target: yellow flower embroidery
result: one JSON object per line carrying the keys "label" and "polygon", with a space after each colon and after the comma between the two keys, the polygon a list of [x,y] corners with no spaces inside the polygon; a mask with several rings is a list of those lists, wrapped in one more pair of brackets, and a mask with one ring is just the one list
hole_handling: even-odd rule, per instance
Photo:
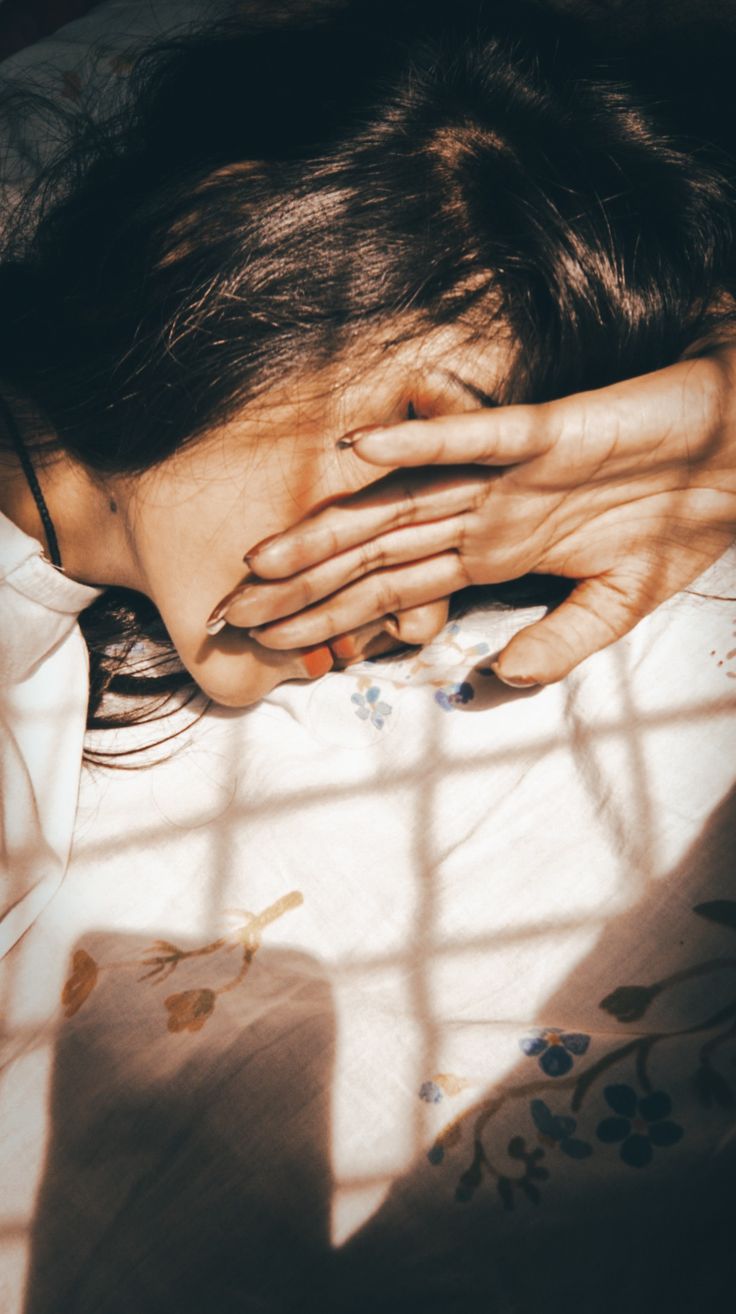
{"label": "yellow flower embroidery", "polygon": [[65,1017],[70,1018],[79,1010],[97,983],[99,971],[97,963],[83,948],[75,951],[72,962],[72,973],[62,989],[62,1003],[65,1009]]}
{"label": "yellow flower embroidery", "polygon": [[149,968],[139,979],[160,982],[170,977],[182,961],[215,955],[238,947],[240,961],[237,973],[217,989],[202,987],[171,994],[164,999],[164,1006],[168,1013],[167,1028],[172,1033],[199,1031],[213,1013],[218,996],[234,989],[242,983],[260,946],[264,929],[287,911],[302,905],[303,897],[299,891],[291,891],[257,915],[244,910],[238,913],[239,922],[232,931],[199,948],[184,950],[169,941],[157,940],[142,959],[98,965],[85,949],[80,949],[74,952],[72,974],[63,988],[62,1000],[67,1018],[73,1016],[81,1007],[93,989],[101,971],[137,967]]}
{"label": "yellow flower embroidery", "polygon": [[169,996],[165,999],[164,1004],[170,1015],[167,1023],[169,1031],[175,1032],[200,1030],[214,1010],[217,994],[212,989],[204,988],[196,990],[190,990]]}

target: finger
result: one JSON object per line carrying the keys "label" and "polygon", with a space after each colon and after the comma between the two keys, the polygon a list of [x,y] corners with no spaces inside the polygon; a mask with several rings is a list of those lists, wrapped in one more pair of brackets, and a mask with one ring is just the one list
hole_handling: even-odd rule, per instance
{"label": "finger", "polygon": [[520,631],[510,642],[492,665],[499,679],[516,688],[556,682],[564,678],[585,659],[625,635],[670,592],[665,584],[663,595],[645,572],[610,572],[612,573],[581,582],[563,603],[541,620]]}
{"label": "finger", "polygon": [[536,405],[515,405],[406,422],[386,429],[367,429],[337,443],[350,446],[361,459],[373,464],[407,467],[434,464],[483,463],[508,466],[543,456],[562,442],[572,446],[571,460],[578,450],[587,464],[606,466],[606,477],[611,477],[610,459],[629,465],[647,456],[647,469],[669,465],[712,460],[715,448],[724,447],[724,405],[732,393],[731,364],[716,353],[682,361],[639,378]]}
{"label": "finger", "polygon": [[255,548],[247,554],[246,560],[252,572],[266,579],[277,579],[292,575],[393,529],[446,518],[474,508],[484,499],[493,476],[490,471],[463,469],[451,474],[429,470],[409,474],[401,471],[359,492],[346,497]]}
{"label": "finger", "polygon": [[[695,452],[701,461],[722,424],[723,385],[722,368],[710,359],[686,362],[629,382],[543,404],[515,406],[433,418],[364,433],[353,441],[355,453],[367,461],[405,468],[366,492],[357,493],[259,546],[247,558],[254,572],[268,578],[283,577],[390,528],[438,515],[450,515],[466,509],[452,501],[457,483],[453,480],[441,505],[433,497],[439,490],[429,470],[416,485],[407,482],[406,467],[478,463],[495,467],[497,475],[509,466],[523,465],[554,451],[551,461],[538,464],[541,492],[569,492],[571,488],[634,477],[639,488],[642,477],[659,478],[663,468],[674,471],[679,482],[684,468],[692,471]],[[360,520],[352,513],[360,507]]]}
{"label": "finger", "polygon": [[335,657],[348,663],[358,661],[367,656],[373,656],[396,647],[397,643],[418,646],[431,642],[441,631],[447,622],[449,611],[449,597],[431,603],[406,609],[382,618],[330,641],[330,647]]}
{"label": "finger", "polygon": [[420,562],[376,572],[363,578],[309,610],[281,622],[251,631],[253,637],[266,647],[280,649],[308,646],[326,641],[376,619],[446,597],[470,583],[457,553],[446,552]]}
{"label": "finger", "polygon": [[338,448],[351,447],[360,458],[374,464],[406,467],[434,464],[464,464],[487,463],[494,465],[508,465],[532,459],[547,452],[555,441],[554,404],[546,403],[535,405],[517,405],[439,416],[424,420],[411,420],[386,428],[365,429],[337,441]]}
{"label": "finger", "polygon": [[403,643],[414,646],[422,646],[428,644],[442,631],[448,620],[450,598],[444,598],[423,605],[405,609],[396,613],[396,615],[384,618],[384,624],[389,633],[393,633]]}
{"label": "finger", "polygon": [[463,517],[452,518],[397,530],[350,549],[295,576],[273,582],[251,581],[229,595],[229,602],[221,614],[229,625],[245,628],[263,625],[302,611],[372,571],[394,565],[416,561],[459,546],[462,541]]}

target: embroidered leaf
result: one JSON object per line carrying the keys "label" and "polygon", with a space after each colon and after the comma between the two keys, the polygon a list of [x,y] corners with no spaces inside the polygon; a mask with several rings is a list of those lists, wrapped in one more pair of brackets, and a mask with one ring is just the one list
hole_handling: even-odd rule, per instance
{"label": "embroidered leaf", "polygon": [[733,1108],[735,1103],[733,1091],[727,1081],[719,1072],[704,1063],[697,1071],[693,1080],[696,1094],[699,1100],[705,1107],[710,1108],[714,1104],[727,1109]]}
{"label": "embroidered leaf", "polygon": [[98,967],[94,959],[83,949],[79,949],[74,952],[72,963],[72,973],[63,988],[61,1001],[64,1006],[66,1018],[70,1018],[80,1009],[96,985],[98,977]]}
{"label": "embroidered leaf", "polygon": [[576,1129],[576,1120],[567,1116],[556,1116],[554,1119],[554,1130],[553,1134],[556,1140],[560,1140],[564,1139],[572,1135]]}
{"label": "embroidered leaf", "polygon": [[736,901],[723,899],[702,903],[693,907],[693,911],[700,916],[725,926],[736,931]]}
{"label": "embroidered leaf", "polygon": [[167,1029],[174,1033],[186,1030],[192,1032],[200,1030],[212,1014],[216,1004],[216,995],[213,990],[206,988],[185,991],[169,996],[163,1002],[169,1014]]}
{"label": "embroidered leaf", "polygon": [[476,1143],[473,1160],[469,1168],[462,1174],[455,1192],[455,1197],[458,1202],[463,1203],[469,1202],[482,1181],[482,1159],[483,1155],[482,1146]]}
{"label": "embroidered leaf", "polygon": [[530,1108],[532,1118],[538,1130],[543,1134],[553,1139],[557,1139],[556,1134],[558,1119],[553,1116],[550,1110],[544,1101],[540,1099],[535,1099],[531,1101]]}
{"label": "embroidered leaf", "polygon": [[535,1204],[539,1204],[541,1198],[539,1190],[533,1183],[523,1178],[519,1183],[519,1187],[530,1201]]}
{"label": "embroidered leaf", "polygon": [[661,986],[657,985],[649,987],[636,985],[619,987],[607,996],[599,1003],[599,1007],[624,1022],[633,1022],[643,1017],[651,1003],[661,990]]}
{"label": "embroidered leaf", "polygon": [[561,1142],[560,1148],[562,1152],[573,1159],[580,1160],[587,1158],[592,1154],[592,1146],[588,1143],[576,1138],[567,1138]]}
{"label": "embroidered leaf", "polygon": [[513,1209],[513,1190],[511,1182],[507,1177],[503,1176],[498,1179],[497,1185],[498,1191],[505,1208],[509,1210]]}

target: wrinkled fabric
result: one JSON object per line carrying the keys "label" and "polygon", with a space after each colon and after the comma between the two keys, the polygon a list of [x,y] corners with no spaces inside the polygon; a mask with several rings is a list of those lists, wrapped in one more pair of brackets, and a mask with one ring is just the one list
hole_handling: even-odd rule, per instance
{"label": "wrinkled fabric", "polygon": [[[136,772],[84,772],[72,863],[61,889],[5,963],[9,1017],[0,1094],[5,1208],[17,1231],[4,1239],[4,1308],[11,1314],[321,1310],[565,1309],[584,1290],[596,1311],[689,1311],[724,1297],[731,1279],[736,973],[733,873],[736,758],[736,605],[732,557],[697,586],[712,597],[680,595],[558,686],[522,692],[502,687],[488,670],[493,654],[539,611],[477,610],[450,625],[428,650],[283,687],[244,713],[214,709]],[[118,748],[137,742],[142,729],[118,734]]]}
{"label": "wrinkled fabric", "polygon": [[43,557],[41,545],[0,514],[0,957],[23,935],[60,884],[66,868],[74,824],[88,695],[88,653],[77,624],[78,613],[99,595],[99,591],[65,577]]}

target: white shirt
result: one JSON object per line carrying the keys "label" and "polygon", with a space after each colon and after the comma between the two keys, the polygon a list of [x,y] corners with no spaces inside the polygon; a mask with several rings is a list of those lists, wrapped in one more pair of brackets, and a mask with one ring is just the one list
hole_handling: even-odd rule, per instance
{"label": "white shirt", "polygon": [[68,861],[77,802],[88,693],[88,654],[76,617],[101,591],[68,578],[45,559],[41,545],[0,513],[0,956],[26,932],[61,883]]}

